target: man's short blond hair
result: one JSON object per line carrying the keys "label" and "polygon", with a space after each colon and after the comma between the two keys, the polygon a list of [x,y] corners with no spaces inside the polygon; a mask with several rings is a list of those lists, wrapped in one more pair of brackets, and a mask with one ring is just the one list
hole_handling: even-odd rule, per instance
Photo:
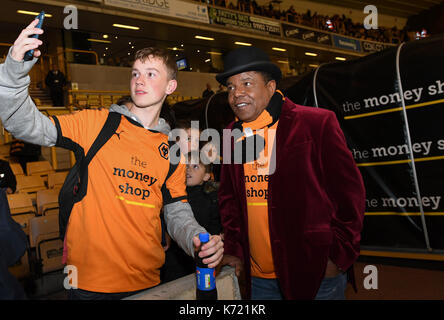
{"label": "man's short blond hair", "polygon": [[166,66],[168,71],[168,75],[170,80],[176,80],[178,70],[175,58],[171,54],[169,51],[163,48],[153,47],[148,47],[143,49],[138,50],[135,54],[134,61],[140,60],[142,63],[151,56],[155,58],[158,58],[162,60]]}

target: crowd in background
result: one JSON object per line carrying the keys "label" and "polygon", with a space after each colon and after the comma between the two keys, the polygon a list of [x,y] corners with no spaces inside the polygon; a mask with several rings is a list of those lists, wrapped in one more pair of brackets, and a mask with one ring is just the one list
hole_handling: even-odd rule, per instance
{"label": "crowd in background", "polygon": [[318,29],[337,33],[343,35],[349,36],[363,40],[367,40],[380,42],[397,44],[405,41],[414,40],[415,36],[408,32],[406,28],[399,30],[396,26],[389,28],[380,26],[376,29],[367,30],[362,23],[356,23],[344,15],[337,15],[332,16],[322,15],[316,12],[312,13],[310,9],[305,13],[301,13],[297,12],[292,5],[287,9],[281,10],[270,3],[266,5],[260,5],[254,0],[197,0],[195,1],[208,3],[217,6],[225,7],[232,10],[238,10],[247,13],[263,16]]}

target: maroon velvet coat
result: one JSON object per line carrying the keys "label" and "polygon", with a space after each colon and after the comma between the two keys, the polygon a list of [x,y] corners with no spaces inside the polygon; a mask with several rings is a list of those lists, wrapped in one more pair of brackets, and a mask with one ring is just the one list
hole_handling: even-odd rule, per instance
{"label": "maroon velvet coat", "polygon": [[[269,176],[268,195],[268,207],[269,229],[273,259],[276,273],[284,295],[285,299],[314,299],[325,273],[328,257],[342,270],[347,270],[359,256],[359,245],[365,207],[365,191],[361,175],[348,148],[342,131],[334,113],[328,110],[296,105],[287,98],[282,107],[276,135],[276,171]],[[223,164],[222,168],[219,195],[220,212],[225,234],[224,254],[235,255],[244,262],[248,299],[251,291],[250,258],[248,236],[248,219],[243,164]]]}

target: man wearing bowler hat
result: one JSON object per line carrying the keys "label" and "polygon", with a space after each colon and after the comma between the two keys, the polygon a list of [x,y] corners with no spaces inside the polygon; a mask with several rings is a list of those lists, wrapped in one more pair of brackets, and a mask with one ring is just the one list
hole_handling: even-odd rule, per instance
{"label": "man wearing bowler hat", "polygon": [[[227,87],[229,103],[237,118],[228,128],[243,133],[231,143],[232,152],[238,145],[261,141],[266,143],[254,145],[254,149],[243,148],[242,161],[222,165],[219,203],[225,238],[224,263],[235,267],[238,275],[243,268],[246,281],[246,299],[344,299],[347,276],[359,254],[359,245],[365,206],[365,192],[361,175],[346,144],[345,138],[334,113],[329,110],[296,105],[275,89],[282,76],[281,71],[260,48],[244,47],[230,52],[224,60],[224,71],[216,76],[218,82]],[[255,150],[250,155],[246,150]]]}

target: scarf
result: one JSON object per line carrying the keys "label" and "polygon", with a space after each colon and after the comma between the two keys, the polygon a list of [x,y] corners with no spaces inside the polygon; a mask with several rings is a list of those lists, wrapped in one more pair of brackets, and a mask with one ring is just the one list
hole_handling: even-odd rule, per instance
{"label": "scarf", "polygon": [[[244,122],[240,120],[236,121],[233,126],[233,130],[238,128],[242,133],[241,139],[235,137],[234,152],[232,155],[232,163],[248,163],[257,160],[261,152],[265,146],[265,139],[261,136],[254,133],[255,131],[273,126],[279,119],[284,100],[284,96],[280,91],[276,91],[273,95],[268,105],[260,115],[258,118],[250,122]],[[241,151],[241,155],[238,154],[238,150]],[[247,146],[249,147],[247,151]]]}

